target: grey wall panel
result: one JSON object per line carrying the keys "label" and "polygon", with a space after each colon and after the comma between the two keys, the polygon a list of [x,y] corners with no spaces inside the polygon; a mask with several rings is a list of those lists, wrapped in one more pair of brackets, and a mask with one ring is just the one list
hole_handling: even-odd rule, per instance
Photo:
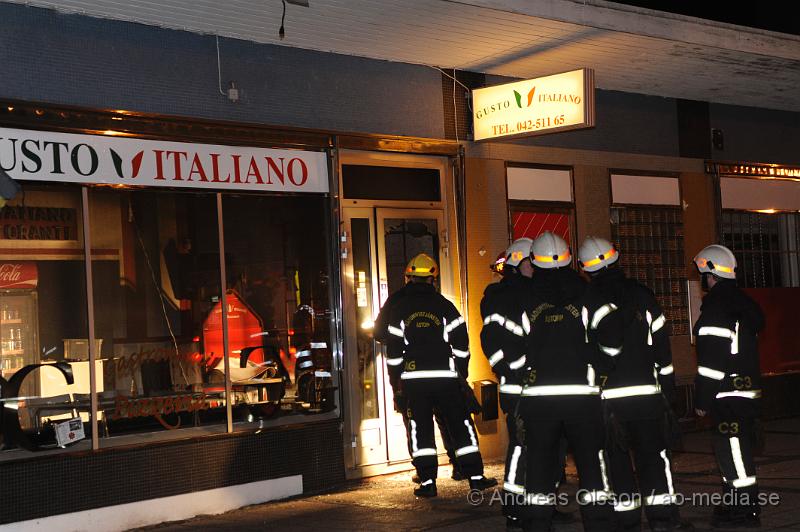
{"label": "grey wall panel", "polygon": [[232,79],[241,90],[241,101],[235,104],[219,93],[215,37],[122,22],[60,14],[50,10],[0,3],[0,64],[4,65],[0,86],[0,97],[89,107],[110,108],[215,119],[312,128],[441,138],[443,134],[441,74],[433,68],[296,49],[220,38],[223,90]]}
{"label": "grey wall panel", "polygon": [[780,163],[792,165],[800,165],[800,113],[793,113],[756,108],[711,104],[710,109],[710,118],[711,128],[722,129],[724,141],[723,150],[712,149],[712,158],[716,160],[773,163]]}
{"label": "grey wall panel", "polygon": [[596,126],[592,129],[571,131],[517,141],[524,144],[574,149],[581,149],[667,156],[678,156],[678,124],[675,100],[665,98],[597,89],[596,94]]}

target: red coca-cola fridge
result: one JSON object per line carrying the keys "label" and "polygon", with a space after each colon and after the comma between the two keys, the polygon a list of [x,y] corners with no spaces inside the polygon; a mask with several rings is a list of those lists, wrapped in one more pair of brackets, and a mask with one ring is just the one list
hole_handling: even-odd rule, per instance
{"label": "red coca-cola fridge", "polygon": [[0,262],[0,371],[3,377],[7,379],[22,367],[39,362],[37,296],[38,272],[35,262],[15,261]]}

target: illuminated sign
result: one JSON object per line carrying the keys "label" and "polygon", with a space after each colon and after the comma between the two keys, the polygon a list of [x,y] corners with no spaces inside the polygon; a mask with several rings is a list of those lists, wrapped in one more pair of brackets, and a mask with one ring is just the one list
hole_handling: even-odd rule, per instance
{"label": "illuminated sign", "polygon": [[707,172],[713,173],[716,165],[716,172],[720,175],[738,175],[758,177],[773,178],[796,179],[800,178],[800,168],[794,167],[771,165],[743,164],[711,163],[707,163]]}
{"label": "illuminated sign", "polygon": [[473,127],[475,141],[501,137],[517,137],[538,135],[574,129],[594,127],[594,78],[592,69],[581,69],[544,77],[473,90]]}
{"label": "illuminated sign", "polygon": [[[102,135],[84,135],[41,131],[0,128],[0,169],[16,180],[53,181],[98,184],[200,188],[232,191],[255,190],[266,192],[328,192],[327,156],[324,152],[298,150],[183,143],[120,137],[120,132],[108,130]],[[34,228],[34,235],[5,238],[42,239],[40,228]],[[65,239],[49,236],[43,239]],[[46,235],[57,234],[51,230]],[[46,213],[48,221],[52,214]]]}

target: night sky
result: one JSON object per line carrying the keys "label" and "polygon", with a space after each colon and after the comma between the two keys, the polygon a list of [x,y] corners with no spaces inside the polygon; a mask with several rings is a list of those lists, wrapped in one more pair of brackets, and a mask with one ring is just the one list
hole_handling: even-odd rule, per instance
{"label": "night sky", "polygon": [[736,2],[711,0],[690,0],[650,0],[612,2],[684,15],[733,24],[796,35],[800,35],[800,19],[792,14],[794,2],[778,2],[774,1],[748,2],[740,4]]}

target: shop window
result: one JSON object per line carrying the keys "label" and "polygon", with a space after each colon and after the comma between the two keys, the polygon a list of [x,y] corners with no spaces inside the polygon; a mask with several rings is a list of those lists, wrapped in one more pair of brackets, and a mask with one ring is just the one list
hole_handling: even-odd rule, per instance
{"label": "shop window", "polygon": [[722,242],[733,251],[738,261],[737,279],[742,288],[783,288],[800,286],[800,213],[800,187],[796,181],[775,179],[771,180],[729,177],[721,177],[720,182],[722,209]]}
{"label": "shop window", "polygon": [[328,200],[321,197],[292,197],[241,195],[225,195],[223,199],[224,243],[228,293],[228,325],[231,359],[231,378],[234,389],[234,422],[247,422],[294,414],[327,413],[335,409],[335,390],[330,323],[332,318],[329,267],[329,245]]}
{"label": "shop window", "polygon": [[783,288],[800,286],[800,216],[796,213],[767,213],[736,211],[727,210],[722,212],[722,243],[734,252],[738,262],[737,277],[739,284],[742,288]]}
{"label": "shop window", "polygon": [[689,318],[684,240],[683,217],[680,205],[680,189],[678,179],[674,177],[623,173],[612,173],[611,178],[612,203],[611,218],[612,239],[620,250],[620,263],[627,275],[640,281],[654,292],[671,326],[671,335],[689,335]]}
{"label": "shop window", "polygon": [[[102,383],[98,382],[102,445],[136,440],[136,433],[192,429],[202,432],[224,432],[230,414],[233,426],[265,425],[284,415],[325,412],[335,409],[329,321],[328,246],[325,225],[327,206],[325,198],[240,195],[222,195],[224,240],[220,243],[216,194],[165,191],[92,189],[90,200],[93,245],[107,250],[105,256],[92,255],[96,337],[101,344]],[[222,285],[219,249],[225,248],[225,297]],[[226,353],[231,385],[230,396],[226,391]]]}
{"label": "shop window", "polygon": [[224,351],[219,343],[210,344],[203,326],[213,320],[220,303],[219,247],[215,195],[211,193],[184,193],[149,189],[119,190],[96,188],[89,192],[92,246],[106,250],[101,256],[93,252],[93,285],[95,316],[95,335],[101,346],[99,364],[103,378],[98,381],[98,409],[104,443],[133,433],[161,431],[193,427],[222,431],[227,421],[224,367]]}
{"label": "shop window", "polygon": [[0,211],[0,366],[2,397],[2,426],[0,459],[25,457],[29,452],[67,447],[81,449],[90,449],[91,419],[88,349],[88,331],[81,198],[80,188],[67,186],[35,187],[26,185],[20,194]]}
{"label": "shop window", "polygon": [[512,239],[527,237],[533,239],[545,231],[549,231],[563,238],[568,244],[572,245],[572,182],[570,170],[558,168],[549,168],[511,166],[507,167],[507,188]]}

